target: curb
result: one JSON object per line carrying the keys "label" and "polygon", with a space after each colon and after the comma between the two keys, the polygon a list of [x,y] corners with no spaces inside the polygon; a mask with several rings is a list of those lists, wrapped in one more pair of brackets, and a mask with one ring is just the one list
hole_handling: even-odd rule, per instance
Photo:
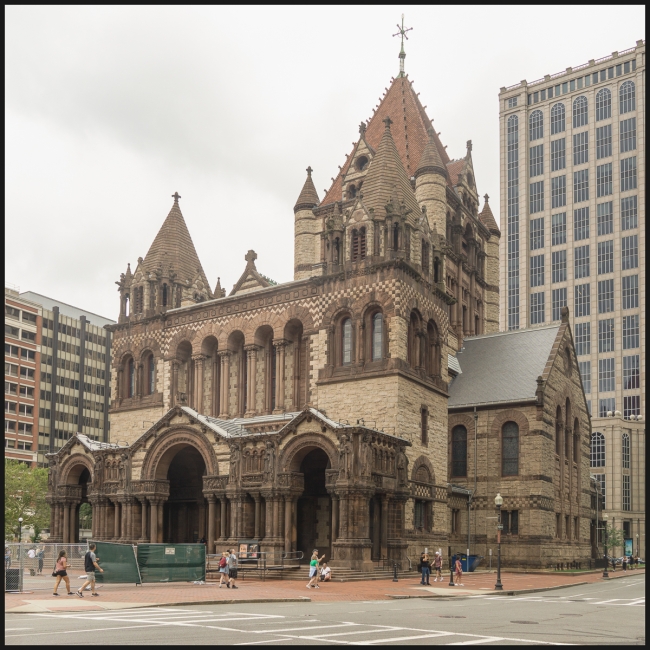
{"label": "curb", "polygon": [[[518,590],[486,591],[479,595],[497,595],[510,596],[554,590],[594,583],[589,583],[585,581],[562,585],[540,588]],[[408,595],[396,595],[386,594],[387,597],[392,599],[425,598],[467,598],[471,597],[464,594],[456,596],[451,595],[455,592],[450,592],[449,595],[445,594]]]}
{"label": "curb", "polygon": [[[311,598],[307,597],[300,597],[296,598],[269,598],[247,599],[232,599],[208,601],[184,601],[174,602],[137,604],[137,608],[150,608],[161,607],[184,606],[211,605],[229,605],[238,604],[295,602],[304,603],[311,602]],[[62,608],[58,608],[49,613],[64,613],[72,611],[78,612],[79,610],[75,609],[65,610]],[[5,615],[10,614],[32,614],[35,612],[29,612],[21,611],[17,612],[5,610]],[[119,610],[103,609],[102,611],[121,611]],[[116,601],[107,601],[111,603]]]}

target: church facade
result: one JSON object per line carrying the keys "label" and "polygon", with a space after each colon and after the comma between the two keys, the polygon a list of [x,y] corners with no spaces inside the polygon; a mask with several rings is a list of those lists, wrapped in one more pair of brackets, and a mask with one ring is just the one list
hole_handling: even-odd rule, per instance
{"label": "church facade", "polygon": [[[335,565],[367,570],[380,560],[404,562],[426,547],[464,551],[468,525],[473,526],[472,544],[484,555],[492,537],[487,522],[497,488],[517,514],[517,551],[510,554],[512,564],[541,566],[560,549],[566,561],[589,558],[590,494],[588,460],[589,420],[567,320],[520,352],[532,358],[516,383],[526,384],[518,393],[508,381],[477,403],[477,388],[523,359],[495,356],[487,374],[473,361],[498,335],[499,230],[486,197],[480,213],[469,140],[464,157],[450,160],[408,77],[401,73],[392,83],[321,201],[309,170],[294,209],[294,281],[275,285],[257,271],[255,251],[247,252],[244,272],[228,296],[219,284],[211,290],[180,209],[179,194],[146,256],[119,278],[120,316],[112,330],[111,443],[96,443],[79,434],[49,460],[53,540],[74,541],[80,502],[93,504],[93,538],[129,542],[190,542],[206,538],[209,552],[249,540],[274,559],[318,548]],[[504,434],[507,440],[508,464],[502,459]],[[569,516],[569,538],[562,531]]]}

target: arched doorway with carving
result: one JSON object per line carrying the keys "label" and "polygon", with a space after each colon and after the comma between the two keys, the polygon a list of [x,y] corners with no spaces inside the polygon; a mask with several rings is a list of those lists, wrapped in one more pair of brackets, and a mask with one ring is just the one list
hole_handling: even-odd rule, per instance
{"label": "arched doorway with carving", "polygon": [[88,498],[89,485],[93,481],[87,461],[73,458],[67,467],[63,467],[63,483],[59,491],[63,491],[63,501],[58,507],[58,515],[53,517],[56,521],[55,527],[59,530],[53,531],[53,537],[60,539],[64,543],[76,543],[80,541],[82,525],[86,534],[92,536],[92,506]]}
{"label": "arched doorway with carving", "polygon": [[205,463],[201,454],[196,448],[188,445],[177,450],[169,464],[166,478],[169,482],[169,497],[163,511],[163,542],[178,543],[188,543],[197,542],[206,535],[206,503],[202,492],[203,478],[205,471]]}
{"label": "arched doorway with carving", "polygon": [[151,505],[149,535],[152,541],[167,543],[190,543],[197,542],[208,535],[208,504],[203,492],[203,483],[205,475],[218,475],[218,467],[214,450],[205,435],[192,429],[177,425],[164,432],[149,450],[143,464],[142,477],[156,483],[156,493],[146,497]]}

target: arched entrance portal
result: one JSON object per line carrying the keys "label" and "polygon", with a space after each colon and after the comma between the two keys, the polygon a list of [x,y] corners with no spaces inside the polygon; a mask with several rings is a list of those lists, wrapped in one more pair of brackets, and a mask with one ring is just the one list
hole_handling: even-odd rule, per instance
{"label": "arched entrance portal", "polygon": [[84,463],[77,463],[71,467],[65,479],[65,485],[77,488],[70,492],[70,498],[56,508],[53,515],[54,527],[53,536],[58,538],[65,543],[76,543],[81,541],[80,528],[84,529],[84,537],[90,536],[92,529],[92,507],[88,500],[88,488],[91,481],[91,473]]}
{"label": "arched entrance portal", "polygon": [[166,477],[170,484],[170,495],[163,512],[163,541],[173,543],[188,543],[197,542],[206,535],[206,505],[202,490],[202,478],[205,473],[206,468],[204,460],[200,452],[192,446],[185,446],[180,448],[170,461]]}
{"label": "arched entrance portal", "polygon": [[325,554],[328,560],[331,556],[331,498],[326,489],[325,471],[330,468],[330,462],[327,454],[322,449],[314,449],[304,456],[300,466],[300,471],[304,476],[304,491],[297,503],[297,550],[303,552],[305,560],[309,559],[313,549],[318,549],[320,555]]}

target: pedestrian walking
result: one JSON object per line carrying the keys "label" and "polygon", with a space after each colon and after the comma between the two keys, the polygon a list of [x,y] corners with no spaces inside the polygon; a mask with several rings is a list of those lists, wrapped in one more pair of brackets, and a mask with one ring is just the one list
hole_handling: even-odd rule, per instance
{"label": "pedestrian walking", "polygon": [[28,567],[31,575],[34,576],[36,573],[36,549],[32,547],[27,551],[28,563]]}
{"label": "pedestrian walking", "polygon": [[456,557],[455,567],[454,586],[465,586],[461,582],[463,570],[462,572],[462,566],[459,554]]}
{"label": "pedestrian walking", "polygon": [[323,562],[323,565],[321,569],[320,576],[320,581],[327,582],[327,581],[331,581],[331,569],[327,564],[326,562]]}
{"label": "pedestrian walking", "polygon": [[628,560],[627,556],[623,556],[622,565],[623,571],[626,572],[627,572]]}
{"label": "pedestrian walking", "polygon": [[325,555],[318,557],[318,549],[314,549],[310,560],[310,564],[309,581],[306,588],[319,588],[318,583],[318,570],[320,562],[324,559]]}
{"label": "pedestrian walking", "polygon": [[39,546],[36,553],[36,557],[38,562],[38,572],[37,570],[38,575],[42,575],[44,559],[45,552],[43,546]]}
{"label": "pedestrian walking", "polygon": [[442,574],[442,557],[440,551],[436,551],[434,556],[433,567],[435,571],[436,575],[434,582],[438,582],[438,578],[441,583],[443,581]]}
{"label": "pedestrian walking", "polygon": [[429,555],[426,553],[422,555],[420,563],[421,565],[421,585],[429,585],[430,575],[430,562]]}
{"label": "pedestrian walking", "polygon": [[235,582],[237,578],[237,574],[238,560],[236,554],[230,549],[227,561],[229,581],[229,584],[232,589],[237,589]]}
{"label": "pedestrian walking", "polygon": [[11,564],[11,552],[9,548],[10,547],[5,547],[5,569],[10,568]]}
{"label": "pedestrian walking", "polygon": [[69,578],[67,574],[67,552],[63,550],[59,552],[52,576],[56,578],[53,593],[54,596],[58,596],[58,588],[61,581],[63,579],[66,587],[67,595],[75,595],[71,591]]}
{"label": "pedestrian walking", "polygon": [[228,551],[224,551],[219,561],[219,570],[220,576],[219,589],[225,584],[227,588],[230,588],[228,572],[228,564],[227,560],[228,556]]}
{"label": "pedestrian walking", "polygon": [[76,593],[80,598],[84,597],[82,592],[89,584],[91,588],[91,596],[96,597],[100,595],[96,592],[95,585],[95,569],[103,573],[103,569],[99,566],[97,557],[94,552],[96,548],[96,543],[89,543],[89,551],[85,554],[84,563],[84,569],[87,575],[86,580],[81,587]]}

